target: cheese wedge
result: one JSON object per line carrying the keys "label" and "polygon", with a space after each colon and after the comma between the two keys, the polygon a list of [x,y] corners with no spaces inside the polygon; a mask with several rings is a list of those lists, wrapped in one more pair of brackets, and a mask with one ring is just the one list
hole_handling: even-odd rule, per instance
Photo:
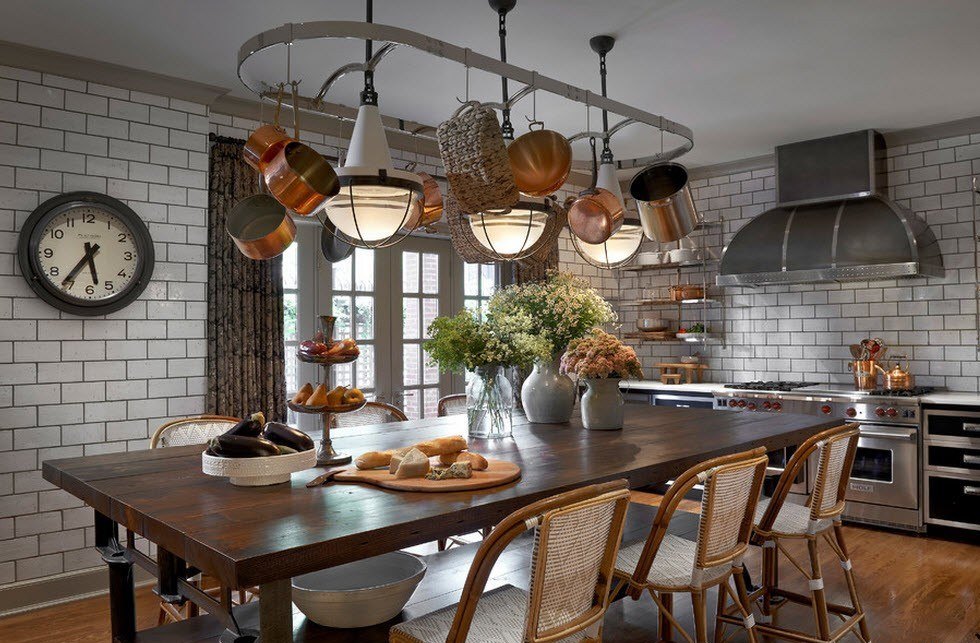
{"label": "cheese wedge", "polygon": [[396,479],[419,478],[425,477],[429,471],[430,465],[428,457],[418,449],[413,448],[402,457],[395,473]]}
{"label": "cheese wedge", "polygon": [[389,473],[393,475],[397,472],[399,466],[405,454],[412,450],[412,447],[405,447],[400,449],[396,449],[392,454],[389,466]]}

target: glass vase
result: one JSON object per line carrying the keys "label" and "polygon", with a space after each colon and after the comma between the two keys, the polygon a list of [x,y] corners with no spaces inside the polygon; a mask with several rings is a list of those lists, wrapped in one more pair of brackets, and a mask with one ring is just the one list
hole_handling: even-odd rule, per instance
{"label": "glass vase", "polygon": [[466,390],[467,398],[468,433],[470,438],[506,438],[512,436],[512,414],[514,403],[512,387],[502,366],[482,366],[476,368]]}

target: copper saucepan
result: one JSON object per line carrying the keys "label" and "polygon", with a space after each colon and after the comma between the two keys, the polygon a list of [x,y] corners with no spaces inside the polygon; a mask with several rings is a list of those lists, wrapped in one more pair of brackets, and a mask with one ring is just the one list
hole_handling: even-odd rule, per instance
{"label": "copper saucepan", "polygon": [[277,200],[266,194],[255,194],[239,201],[226,217],[226,229],[240,251],[249,258],[259,260],[271,259],[283,253],[295,239],[296,225],[286,210]]}
{"label": "copper saucepan", "polygon": [[[326,159],[312,148],[296,140],[292,140],[281,147],[265,168],[264,174],[270,193],[285,207],[302,216],[308,216],[314,213],[323,202],[339,193],[340,185],[334,169]],[[293,91],[294,115],[294,138],[299,139],[297,92],[294,82]]]}
{"label": "copper saucepan", "polygon": [[592,183],[590,188],[581,192],[577,198],[570,197],[566,201],[568,226],[581,241],[592,244],[602,244],[621,227],[624,217],[623,205],[611,192],[602,188],[596,188],[597,174],[595,139],[590,137],[593,161]]}
{"label": "copper saucepan", "polygon": [[[507,150],[514,179],[519,191],[528,196],[541,197],[550,195],[559,189],[566,181],[572,165],[572,149],[567,139],[558,132],[546,129],[542,121],[532,121],[529,126],[529,131],[510,144]],[[534,125],[539,125],[542,129],[534,129]]]}
{"label": "copper saucepan", "polygon": [[414,230],[432,225],[440,220],[443,214],[443,198],[440,187],[433,177],[426,172],[416,171],[417,164],[413,162],[406,166],[407,171],[414,172],[423,182],[422,208],[412,208],[403,229]]}
{"label": "copper saucepan", "polygon": [[257,171],[263,172],[267,163],[272,160],[282,147],[293,139],[288,134],[279,124],[279,118],[281,109],[283,86],[280,85],[275,114],[273,123],[262,125],[251,133],[243,148],[244,160]]}

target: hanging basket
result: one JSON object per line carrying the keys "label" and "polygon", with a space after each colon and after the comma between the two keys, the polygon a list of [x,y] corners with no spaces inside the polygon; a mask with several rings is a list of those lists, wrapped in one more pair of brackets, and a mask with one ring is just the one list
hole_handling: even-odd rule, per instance
{"label": "hanging basket", "polygon": [[470,101],[461,106],[448,120],[440,124],[437,130],[440,151],[449,186],[463,211],[472,213],[509,207],[518,202],[519,195],[496,113],[493,109],[476,101]]}
{"label": "hanging basket", "polygon": [[445,197],[443,209],[450,232],[451,241],[453,246],[466,263],[487,263],[495,260],[489,252],[483,249],[481,244],[477,240],[472,231],[470,225],[453,193],[449,192]]}

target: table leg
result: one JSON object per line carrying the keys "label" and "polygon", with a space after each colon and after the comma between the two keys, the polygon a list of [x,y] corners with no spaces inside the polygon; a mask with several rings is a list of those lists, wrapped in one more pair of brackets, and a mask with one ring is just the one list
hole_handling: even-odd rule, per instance
{"label": "table leg", "polygon": [[105,515],[95,512],[96,547],[109,568],[109,582],[111,631],[113,643],[129,643],[135,640],[136,630],[135,596],[133,562],[118,540],[118,525]]}
{"label": "table leg", "polygon": [[289,643],[293,642],[292,633],[291,580],[288,578],[259,585],[260,593],[259,607],[260,615],[260,634],[259,643]]}

